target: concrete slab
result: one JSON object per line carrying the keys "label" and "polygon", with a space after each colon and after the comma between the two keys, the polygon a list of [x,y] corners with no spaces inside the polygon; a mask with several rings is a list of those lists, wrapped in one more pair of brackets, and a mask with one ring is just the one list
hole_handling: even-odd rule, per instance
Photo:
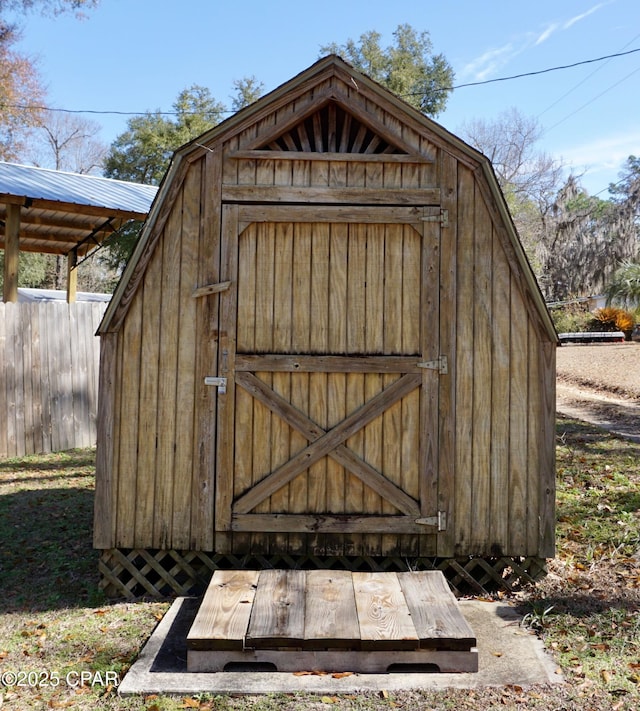
{"label": "concrete slab", "polygon": [[188,673],[186,667],[186,636],[198,608],[199,600],[195,598],[178,598],[154,631],[137,660],[121,682],[119,690],[120,695],[151,694],[251,694],[280,693],[355,694],[366,691],[392,691],[418,689],[469,688],[511,685],[528,686],[534,684],[561,683],[563,679],[541,641],[520,625],[521,617],[507,604],[468,600],[459,601],[460,609],[477,636],[479,655],[479,671],[475,673],[411,673],[355,674],[341,678],[325,675],[297,676],[293,674],[254,670],[213,673]]}

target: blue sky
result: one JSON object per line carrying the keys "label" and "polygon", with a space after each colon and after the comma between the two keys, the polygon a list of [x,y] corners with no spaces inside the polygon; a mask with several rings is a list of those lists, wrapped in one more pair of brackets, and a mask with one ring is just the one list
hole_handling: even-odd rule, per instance
{"label": "blue sky", "polygon": [[[18,48],[36,59],[52,107],[79,110],[135,112],[158,109],[169,111],[180,90],[196,84],[208,87],[216,99],[229,105],[234,80],[253,75],[263,82],[265,91],[274,89],[319,59],[321,45],[359,37],[364,31],[380,31],[385,46],[392,42],[392,32],[402,22],[430,32],[435,52],[443,53],[456,72],[456,84],[493,79],[560,66],[640,48],[640,3],[636,0],[437,0],[325,0],[304,2],[285,0],[105,0],[81,22],[70,16],[51,19],[31,14],[23,18],[23,37]],[[538,148],[565,162],[576,173],[583,174],[582,183],[593,195],[615,181],[628,154],[640,155],[640,52],[608,60],[514,80],[456,89],[437,121],[456,134],[465,121],[494,119],[514,106],[526,116],[537,118],[545,131]],[[86,114],[103,127],[100,138],[107,144],[126,129],[127,115]]]}

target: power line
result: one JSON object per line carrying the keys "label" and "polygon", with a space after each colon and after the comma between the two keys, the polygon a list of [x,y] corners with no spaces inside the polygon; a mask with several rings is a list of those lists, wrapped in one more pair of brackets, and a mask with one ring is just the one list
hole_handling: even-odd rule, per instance
{"label": "power line", "polygon": [[544,131],[545,134],[558,126],[589,105],[614,88],[625,81],[633,75],[640,71],[640,66],[621,79],[613,84],[573,111]]}
{"label": "power line", "polygon": [[[457,89],[513,80],[573,68],[584,65],[603,61],[625,56],[635,53],[640,52],[640,48],[625,51],[564,65],[560,65],[544,69],[491,79],[474,82],[463,83],[449,87],[442,87],[437,91],[452,91]],[[52,108],[43,106],[20,104],[5,104],[6,107],[16,109],[76,114],[134,116],[143,116],[149,114],[160,116],[170,116],[194,114],[199,112],[153,111],[129,111],[107,110],[79,109]],[[409,94],[404,94],[399,96],[410,96],[425,95],[427,92],[416,92]],[[229,109],[224,109],[218,113],[227,114],[237,113]]]}
{"label": "power line", "polygon": [[[546,108],[537,115],[538,119],[548,111],[553,108],[568,96],[594,76],[598,72],[606,66],[611,61],[610,57],[604,64],[597,67],[590,73]],[[639,38],[640,38],[640,33],[634,37],[622,47],[620,49],[620,53]]]}
{"label": "power line", "polygon": [[444,90],[450,90],[505,81],[543,74],[555,71],[568,69],[583,65],[589,64],[624,56],[640,52],[640,47],[626,52],[620,52],[596,58],[581,61],[570,64],[556,66],[540,70],[534,71],[503,77],[480,81],[461,84],[443,89]]}

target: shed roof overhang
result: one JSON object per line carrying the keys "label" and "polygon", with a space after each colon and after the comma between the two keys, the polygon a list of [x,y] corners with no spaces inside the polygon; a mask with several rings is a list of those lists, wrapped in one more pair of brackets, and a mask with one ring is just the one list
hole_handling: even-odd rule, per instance
{"label": "shed roof overhang", "polygon": [[68,173],[0,162],[0,249],[5,250],[4,301],[14,301],[17,297],[17,261],[19,252],[46,253],[67,256],[71,267],[129,221],[145,219],[157,191],[155,186],[140,185],[93,176]]}

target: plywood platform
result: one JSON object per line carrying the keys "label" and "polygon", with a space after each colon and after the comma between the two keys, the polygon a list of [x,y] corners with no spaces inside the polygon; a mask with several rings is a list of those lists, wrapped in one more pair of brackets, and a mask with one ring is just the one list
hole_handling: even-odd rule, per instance
{"label": "plywood platform", "polygon": [[383,672],[408,667],[446,672],[475,672],[479,668],[475,635],[462,615],[442,573],[438,571],[398,573],[366,573],[320,570],[268,570],[264,571],[215,571],[187,638],[188,670],[194,672],[214,672],[253,665],[278,671],[324,671]]}

